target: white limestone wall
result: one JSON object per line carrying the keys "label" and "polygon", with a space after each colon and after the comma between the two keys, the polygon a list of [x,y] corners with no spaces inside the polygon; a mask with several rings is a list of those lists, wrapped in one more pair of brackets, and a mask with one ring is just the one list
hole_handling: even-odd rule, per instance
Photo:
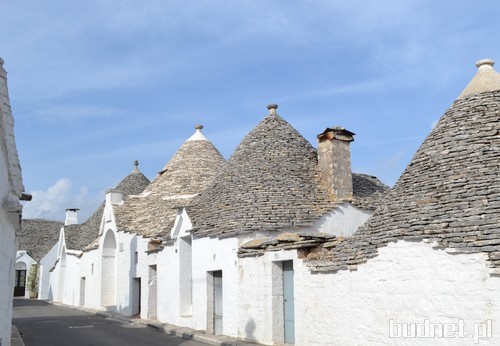
{"label": "white limestone wall", "polygon": [[15,268],[16,270],[21,269],[25,269],[26,271],[26,284],[25,297],[28,298],[30,293],[28,290],[27,284],[27,280],[30,274],[30,270],[31,266],[36,264],[37,262],[30,256],[29,256],[25,250],[20,250],[22,251],[17,251]]}
{"label": "white limestone wall", "polygon": [[239,307],[239,274],[237,253],[239,242],[237,238],[216,239],[208,238],[193,239],[193,303],[192,328],[206,330],[207,326],[207,272],[222,270],[223,276],[223,334],[236,337],[238,335]]}
{"label": "white limestone wall", "polygon": [[80,260],[80,278],[85,277],[84,296],[84,306],[90,308],[98,310],[101,309],[100,301],[101,293],[101,274],[100,257],[101,259],[100,251],[96,249],[88,252],[84,252]]}
{"label": "white limestone wall", "polygon": [[14,270],[16,251],[16,232],[19,228],[19,224],[22,207],[19,203],[19,199],[24,189],[22,182],[21,172],[14,135],[14,121],[11,110],[8,92],[7,81],[7,74],[3,66],[4,61],[0,57],[0,344],[4,346],[10,346],[12,308],[14,277]]}
{"label": "white limestone wall", "polygon": [[318,220],[313,227],[314,231],[327,233],[333,235],[347,237],[352,235],[360,226],[366,222],[373,212],[360,209],[348,203],[344,203]]}
{"label": "white limestone wall", "polygon": [[[11,322],[12,314],[13,284],[14,286],[14,262],[16,250],[15,234],[15,230],[8,218],[7,212],[2,207],[0,210],[0,294],[0,344],[5,345],[10,345]],[[0,198],[5,191],[4,177],[0,176],[2,182],[0,185]],[[4,172],[4,167],[0,167],[0,172]],[[0,165],[4,161],[0,159]]]}
{"label": "white limestone wall", "polygon": [[283,317],[283,305],[276,307],[276,301],[273,302],[281,292],[276,292],[279,290],[276,286],[276,280],[273,280],[273,264],[291,260],[294,262],[294,267],[300,262],[297,258],[297,252],[294,250],[290,251],[267,252],[263,257],[252,257],[239,259],[240,266],[239,271],[240,284],[239,289],[240,309],[238,337],[249,341],[253,341],[265,344],[272,344],[277,341],[283,342],[283,336],[279,336],[283,331],[282,327],[280,331],[273,327],[273,323],[277,323],[278,318]]}
{"label": "white limestone wall", "polygon": [[[183,263],[182,258],[184,255],[181,250],[181,238],[191,236],[187,231],[193,227],[189,217],[184,209],[180,209],[178,213],[177,217],[171,232],[172,241],[160,252],[149,257],[155,256],[157,265],[157,318],[159,321],[189,328],[193,328],[193,313],[187,309],[181,309],[181,296],[186,293],[181,290],[180,274]],[[195,290],[201,290],[200,286],[204,282],[195,282],[193,271],[195,267],[193,245],[192,243],[191,253],[192,293]],[[197,305],[194,309],[201,308]],[[144,319],[148,316],[144,314]]]}
{"label": "white limestone wall", "polygon": [[80,279],[81,275],[80,262],[80,258],[76,255],[68,252],[66,256],[66,265],[64,277],[65,277],[64,288],[64,292],[63,303],[67,305],[76,306],[80,306]]}
{"label": "white limestone wall", "polygon": [[40,261],[40,274],[39,295],[39,299],[54,300],[53,290],[50,283],[51,282],[50,278],[51,274],[50,270],[53,268],[55,263],[57,259],[57,251],[60,243],[56,243],[51,249]]}
{"label": "white limestone wall", "polygon": [[159,321],[185,327],[192,327],[192,316],[188,315],[182,315],[180,311],[179,304],[180,289],[179,282],[179,256],[177,243],[167,247],[164,250],[157,254],[158,261],[157,268],[157,282],[158,292],[162,292],[157,296],[158,306],[157,316]]}
{"label": "white limestone wall", "polygon": [[141,296],[145,294],[144,288],[145,288],[144,282],[148,280],[146,274],[141,272],[139,263],[146,262],[146,258],[145,253],[147,249],[147,243],[142,237],[127,233],[121,232],[116,232],[117,240],[116,265],[116,310],[121,314],[129,316],[138,313],[142,308],[143,304],[137,300],[140,299],[137,284],[140,278],[141,290],[140,289]]}
{"label": "white limestone wall", "polygon": [[[295,280],[295,313],[296,345],[470,345],[477,341],[481,344],[498,345],[500,340],[500,278],[490,275],[483,254],[452,255],[424,243],[399,241],[379,250],[380,255],[360,266],[357,271],[343,271],[333,274],[312,274],[301,260],[294,260]],[[272,320],[267,312],[273,310],[269,297],[272,291],[269,263],[274,260],[272,252],[263,257],[240,259],[242,274],[242,298],[249,297],[255,291],[255,297],[268,297],[255,300],[247,299],[240,320],[240,328],[244,327],[245,320],[252,319],[256,320],[255,340],[267,344],[273,344]],[[445,337],[422,338],[412,337],[402,338],[403,328],[421,328],[421,336],[426,336],[426,324],[440,324],[434,327],[438,336],[444,328],[450,328]],[[471,337],[458,338],[460,330]],[[491,332],[491,338],[474,339]]]}

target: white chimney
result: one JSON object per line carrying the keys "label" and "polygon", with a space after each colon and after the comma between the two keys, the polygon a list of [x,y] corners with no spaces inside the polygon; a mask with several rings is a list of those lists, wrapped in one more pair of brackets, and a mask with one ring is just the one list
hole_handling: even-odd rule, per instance
{"label": "white chimney", "polygon": [[334,197],[337,201],[348,200],[352,200],[353,196],[352,176],[350,150],[350,142],[354,141],[353,133],[341,127],[328,128],[322,133],[317,136],[318,142],[318,162],[321,180],[328,190]]}
{"label": "white chimney", "polygon": [[111,189],[106,191],[106,204],[113,205],[121,204],[123,201],[123,195],[121,191],[115,189]]}
{"label": "white chimney", "polygon": [[72,225],[77,224],[79,223],[78,218],[78,213],[79,209],[73,208],[67,208],[66,211],[65,225]]}

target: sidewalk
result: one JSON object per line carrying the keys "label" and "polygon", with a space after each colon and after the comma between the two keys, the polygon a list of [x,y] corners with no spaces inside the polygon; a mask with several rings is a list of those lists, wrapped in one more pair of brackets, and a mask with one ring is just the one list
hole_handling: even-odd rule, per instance
{"label": "sidewalk", "polygon": [[16,326],[14,325],[12,325],[11,334],[11,346],[25,346],[21,336]]}
{"label": "sidewalk", "polygon": [[[261,344],[252,343],[221,335],[214,335],[206,334],[204,331],[191,329],[174,325],[159,322],[155,320],[149,320],[145,319],[128,317],[115,313],[79,307],[71,306],[55,302],[48,302],[51,304],[62,306],[73,309],[83,311],[107,318],[115,319],[115,320],[146,326],[169,335],[177,336],[187,340],[192,340],[212,345],[231,346],[255,346]],[[20,337],[21,341],[20,345],[13,342],[11,346],[24,346]]]}

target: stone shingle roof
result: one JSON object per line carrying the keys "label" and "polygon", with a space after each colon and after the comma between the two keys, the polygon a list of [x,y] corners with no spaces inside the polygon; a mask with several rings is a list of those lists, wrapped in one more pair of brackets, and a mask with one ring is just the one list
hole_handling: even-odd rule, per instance
{"label": "stone shingle roof", "polygon": [[51,249],[59,240],[60,231],[64,223],[59,221],[55,221],[43,219],[23,219],[21,225],[21,229],[18,234],[18,249],[27,251],[28,254],[34,259],[39,262]]}
{"label": "stone shingle roof", "polygon": [[[349,238],[335,244],[325,260],[309,262],[315,271],[335,271],[345,269],[353,269],[370,258],[378,255],[378,248],[398,240],[425,240],[451,253],[484,253],[488,255],[489,263],[492,268],[500,268],[500,90],[483,92],[481,88],[475,88],[473,92],[462,94],[444,115],[423,143],[406,169],[385,200],[384,204],[377,210],[370,220]],[[486,83],[487,91],[492,83]]]}
{"label": "stone shingle roof", "polygon": [[133,233],[152,238],[167,238],[177,215],[176,208],[188,205],[193,197],[205,189],[212,181],[225,163],[224,159],[214,145],[201,134],[201,126],[199,126],[196,133],[185,142],[152,182],[141,195],[129,198],[122,206],[114,206],[115,214],[118,230]]}
{"label": "stone shingle roof", "polygon": [[381,182],[378,178],[369,175],[357,173],[352,173],[353,187],[353,199],[352,204],[362,209],[369,210],[375,210],[380,204],[386,195],[389,191],[389,187]]}
{"label": "stone shingle roof", "polygon": [[[295,229],[312,226],[321,216],[336,207],[332,197],[322,185],[317,164],[317,152],[307,140],[271,108],[271,113],[262,120],[241,142],[213,184],[203,194],[196,198],[188,209],[193,225],[193,232],[198,236],[227,236],[256,231],[272,231],[286,229]],[[364,175],[356,175],[353,179],[355,200],[360,206],[371,208],[380,195],[388,189],[375,178]]]}
{"label": "stone shingle roof", "polygon": [[[65,238],[67,248],[73,250],[82,250],[89,244],[95,240],[98,236],[102,219],[105,203],[103,202],[93,214],[82,224],[65,226]],[[150,182],[148,178],[144,176],[141,172],[137,170],[137,162],[136,164],[136,168],[117,185],[115,189],[121,191],[125,199],[130,195],[140,194],[148,186]]]}

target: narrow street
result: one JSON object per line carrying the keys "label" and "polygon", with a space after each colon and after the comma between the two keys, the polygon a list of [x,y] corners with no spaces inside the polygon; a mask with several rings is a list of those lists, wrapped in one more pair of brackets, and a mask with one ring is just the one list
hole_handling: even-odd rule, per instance
{"label": "narrow street", "polygon": [[123,346],[150,345],[175,346],[179,345],[186,346],[201,346],[207,344],[184,340],[178,337],[167,335],[147,327],[98,316],[70,308],[52,305],[43,301],[23,299],[14,299],[13,316],[13,323],[19,330],[26,346],[114,346],[118,345]]}

